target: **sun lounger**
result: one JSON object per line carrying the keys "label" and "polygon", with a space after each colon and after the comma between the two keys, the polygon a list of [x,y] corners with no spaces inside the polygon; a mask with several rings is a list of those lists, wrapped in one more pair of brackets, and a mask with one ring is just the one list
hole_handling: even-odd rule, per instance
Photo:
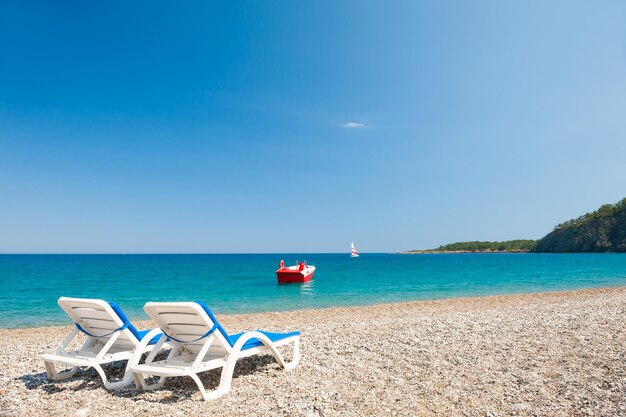
{"label": "sun lounger", "polygon": [[[173,347],[166,359],[155,361],[154,351],[146,358],[145,364],[139,364],[139,353],[137,353],[129,370],[133,374],[137,387],[141,389],[152,389],[162,387],[167,377],[188,376],[194,380],[205,400],[214,399],[229,392],[236,360],[262,352],[270,352],[281,366],[288,370],[296,367],[300,359],[299,346],[299,332],[283,333],[274,333],[259,331],[252,331],[233,335],[229,335],[219,323],[207,306],[201,302],[149,302],[144,307],[145,312],[160,328],[163,333],[156,346],[155,352],[167,341]],[[220,383],[217,389],[207,392],[197,374],[222,367]],[[277,347],[293,342],[293,359],[286,363]],[[145,376],[160,377],[158,382],[148,385],[145,380]]]}
{"label": "sun lounger", "polygon": [[[54,353],[42,355],[49,380],[57,380],[72,377],[80,367],[93,367],[102,378],[105,388],[110,389],[122,388],[129,385],[133,382],[133,377],[128,371],[134,353],[142,354],[152,349],[162,333],[157,329],[150,331],[138,331],[116,304],[107,302],[102,300],[61,297],[58,301],[59,305],[75,323],[75,327],[57,347]],[[121,381],[113,382],[109,381],[102,367],[106,363],[128,360],[124,376]],[[81,334],[86,335],[86,340],[78,350],[70,351],[66,350],[75,337]],[[73,368],[63,372],[57,372],[55,364]]]}

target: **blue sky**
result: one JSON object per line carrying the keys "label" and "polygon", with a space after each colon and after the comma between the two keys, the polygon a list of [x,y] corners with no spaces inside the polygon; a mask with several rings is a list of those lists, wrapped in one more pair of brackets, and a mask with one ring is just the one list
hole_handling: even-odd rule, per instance
{"label": "blue sky", "polygon": [[620,1],[586,2],[419,1],[221,2],[49,2],[7,1],[0,3],[0,252],[116,252],[346,252],[352,240],[364,252],[427,248],[454,241],[540,238],[557,223],[626,197],[626,3]]}

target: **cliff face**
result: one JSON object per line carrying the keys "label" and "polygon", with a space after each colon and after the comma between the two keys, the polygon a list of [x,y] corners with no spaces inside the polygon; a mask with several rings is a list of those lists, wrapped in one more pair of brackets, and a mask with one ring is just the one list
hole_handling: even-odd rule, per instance
{"label": "cliff face", "polygon": [[537,242],[532,252],[543,253],[584,252],[626,252],[626,198],[614,205],[605,205],[593,212],[559,225],[553,231]]}

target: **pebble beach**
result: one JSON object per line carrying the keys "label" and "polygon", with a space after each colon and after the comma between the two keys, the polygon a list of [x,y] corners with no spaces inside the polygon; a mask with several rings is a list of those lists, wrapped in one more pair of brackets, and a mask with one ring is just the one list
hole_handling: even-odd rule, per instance
{"label": "pebble beach", "polygon": [[[204,402],[191,378],[170,378],[163,389],[141,393],[132,387],[111,392],[104,389],[94,370],[82,370],[70,379],[49,383],[39,355],[52,352],[71,326],[0,330],[0,416],[153,416],[157,415],[254,416],[538,416],[626,416],[626,287],[424,301],[357,307],[256,314],[219,316],[220,321],[231,333],[258,328],[276,331],[300,330],[302,358],[299,367],[285,373],[268,354],[242,359],[235,370],[231,393],[211,402]],[[207,388],[218,386],[219,370],[200,374]],[[123,363],[108,367],[109,373],[121,375]],[[151,322],[136,322],[138,328],[152,328]]]}

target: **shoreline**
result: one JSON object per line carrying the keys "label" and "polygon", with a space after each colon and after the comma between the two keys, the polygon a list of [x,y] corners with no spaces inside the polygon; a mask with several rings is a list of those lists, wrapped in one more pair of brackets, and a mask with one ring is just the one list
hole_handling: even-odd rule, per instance
{"label": "shoreline", "polygon": [[[238,416],[261,415],[275,416],[450,415],[626,415],[626,329],[623,323],[626,316],[626,286],[574,290],[425,300],[363,306],[217,316],[229,333],[259,328],[272,331],[300,330],[302,334],[302,361],[296,369],[285,373],[266,355],[243,359],[236,369],[231,394],[211,402],[203,402],[190,378],[176,378],[168,381],[162,390],[140,392],[131,387],[115,392],[105,391],[94,370],[80,371],[75,378],[56,382],[48,382],[39,355],[51,352],[71,326],[7,329],[0,329],[0,337],[6,341],[0,348],[0,415],[46,415],[95,416],[200,414]],[[219,379],[219,371],[200,374],[204,382],[212,387]],[[152,327],[149,321],[136,321],[137,328],[144,329]]]}
{"label": "shoreline", "polygon": [[[564,294],[605,289],[617,289],[622,288],[626,289],[626,285],[615,285],[613,286],[604,286],[545,291],[517,292],[494,294],[487,294],[464,296],[453,296],[442,298],[428,298],[403,301],[380,302],[370,304],[340,305],[325,307],[314,307],[306,309],[295,309],[248,312],[226,313],[214,313],[219,317],[223,319],[230,317],[235,318],[262,315],[291,314],[301,314],[314,313],[339,309],[344,310],[375,308],[384,308],[385,306],[396,305],[399,307],[405,306],[410,306],[416,303],[426,303],[443,302],[457,300],[460,302],[479,299],[515,297],[519,296],[548,295]],[[69,317],[65,317],[63,323],[13,327],[0,327],[0,332],[4,331],[21,330],[40,330],[72,327]],[[129,319],[133,324],[147,328],[153,323],[149,320]]]}

